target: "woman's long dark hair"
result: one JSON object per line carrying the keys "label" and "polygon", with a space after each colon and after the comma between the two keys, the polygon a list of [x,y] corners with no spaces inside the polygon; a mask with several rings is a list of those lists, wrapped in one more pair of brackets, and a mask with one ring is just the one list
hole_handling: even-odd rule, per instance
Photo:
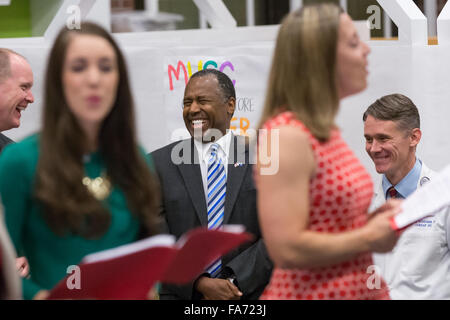
{"label": "woman's long dark hair", "polygon": [[94,35],[105,39],[114,49],[117,59],[119,79],[115,101],[111,111],[102,124],[98,139],[99,151],[106,164],[107,174],[113,185],[119,187],[125,194],[128,206],[141,222],[147,236],[156,232],[159,189],[137,145],[135,129],[133,100],[130,89],[125,60],[115,41],[102,27],[92,23],[82,23],[80,29],[69,30],[65,28],[59,33],[51,50],[46,74],[43,119],[43,127],[40,137],[40,152],[36,175],[35,196],[42,206],[44,218],[54,232],[61,235],[70,232],[86,238],[98,238],[106,232],[111,222],[111,215],[104,205],[90,194],[81,181],[84,175],[83,156],[86,152],[87,139],[83,131],[69,108],[65,98],[62,79],[63,69],[67,49],[72,39],[78,35]]}

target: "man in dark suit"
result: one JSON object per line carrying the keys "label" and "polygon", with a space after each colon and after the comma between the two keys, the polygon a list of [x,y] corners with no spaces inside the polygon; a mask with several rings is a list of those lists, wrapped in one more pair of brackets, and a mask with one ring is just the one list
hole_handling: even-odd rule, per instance
{"label": "man in dark suit", "polygon": [[189,230],[199,226],[214,228],[229,224],[240,224],[245,226],[246,230],[254,235],[254,241],[244,245],[227,254],[220,259],[191,284],[184,286],[162,285],[160,292],[161,299],[211,299],[215,300],[248,299],[258,299],[269,280],[273,268],[261,236],[258,221],[256,203],[256,192],[250,162],[248,141],[245,137],[233,135],[228,129],[235,109],[235,91],[232,82],[225,74],[214,69],[206,69],[193,74],[186,86],[183,103],[183,118],[192,138],[170,144],[151,153],[152,158],[160,181],[162,193],[162,211],[166,222],[167,232],[179,237]]}
{"label": "man in dark suit", "polygon": [[[33,103],[34,99],[31,89],[33,82],[33,74],[30,66],[24,57],[11,50],[0,48],[0,132],[21,126],[20,125],[21,112],[26,109],[28,103]],[[0,133],[0,153],[4,146],[13,141]]]}

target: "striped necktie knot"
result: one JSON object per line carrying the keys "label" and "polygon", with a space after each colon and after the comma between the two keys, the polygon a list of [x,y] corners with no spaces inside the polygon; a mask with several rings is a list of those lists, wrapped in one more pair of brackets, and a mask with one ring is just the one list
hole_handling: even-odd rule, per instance
{"label": "striped necktie knot", "polygon": [[219,146],[217,143],[213,143],[210,148],[210,155],[208,163],[209,165],[217,158],[217,154]]}
{"label": "striped necktie knot", "polygon": [[220,146],[216,143],[213,143],[211,146],[211,154],[215,154],[217,151],[219,147]]}

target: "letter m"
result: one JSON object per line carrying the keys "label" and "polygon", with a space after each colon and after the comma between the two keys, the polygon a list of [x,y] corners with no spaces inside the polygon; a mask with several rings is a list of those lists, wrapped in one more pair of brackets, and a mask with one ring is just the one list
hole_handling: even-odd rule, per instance
{"label": "letter m", "polygon": [[182,61],[178,61],[177,69],[175,71],[175,68],[171,65],[169,63],[168,68],[168,72],[170,88],[171,92],[174,88],[173,85],[172,72],[178,81],[180,77],[180,68],[182,67],[184,74],[185,82],[186,86],[188,82],[188,76],[186,68]]}

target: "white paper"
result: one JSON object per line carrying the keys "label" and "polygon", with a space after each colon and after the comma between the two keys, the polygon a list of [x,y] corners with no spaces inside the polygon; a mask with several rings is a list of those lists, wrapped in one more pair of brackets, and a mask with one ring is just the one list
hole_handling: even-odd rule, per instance
{"label": "white paper", "polygon": [[450,164],[441,171],[441,172],[437,174],[428,182],[423,186],[419,188],[402,203],[402,212],[394,217],[394,221],[398,229],[403,228],[428,216],[436,213],[445,207],[450,206]]}
{"label": "white paper", "polygon": [[[176,242],[175,236],[167,234],[161,234],[150,237],[128,244],[90,254],[83,258],[82,263],[92,263],[116,258],[144,250],[151,247],[169,247],[175,245],[178,249],[183,246],[187,239],[189,232],[187,232]],[[221,231],[232,233],[241,233],[245,232],[245,227],[242,225],[222,225]]]}
{"label": "white paper", "polygon": [[[244,225],[234,224],[227,224],[229,225],[223,225],[221,228],[217,229],[224,232],[235,233],[241,233],[245,232],[245,227]],[[181,248],[187,241],[190,234],[190,232],[187,232],[181,236],[175,244],[177,248]]]}
{"label": "white paper", "polygon": [[167,247],[173,245],[175,242],[175,236],[167,234],[161,234],[147,238],[128,244],[98,252],[90,254],[84,257],[82,263],[91,263],[115,258],[140,251],[152,247]]}

